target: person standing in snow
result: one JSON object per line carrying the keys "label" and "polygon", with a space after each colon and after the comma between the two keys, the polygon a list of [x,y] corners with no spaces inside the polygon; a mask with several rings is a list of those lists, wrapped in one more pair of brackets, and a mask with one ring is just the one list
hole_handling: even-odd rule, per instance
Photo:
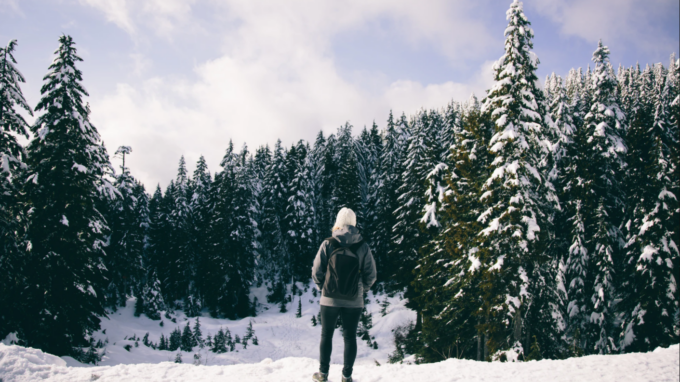
{"label": "person standing in snow", "polygon": [[344,364],[342,382],[350,382],[357,351],[356,333],[361,313],[364,306],[364,293],[376,282],[376,270],[375,261],[369,248],[356,227],[356,215],[350,208],[342,208],[339,212],[332,231],[332,237],[325,240],[321,245],[313,263],[312,277],[317,287],[322,293],[320,304],[321,325],[320,358],[320,370],[313,375],[313,381],[323,382],[327,381],[332,349],[332,339],[338,317],[342,318],[342,329],[344,341]]}

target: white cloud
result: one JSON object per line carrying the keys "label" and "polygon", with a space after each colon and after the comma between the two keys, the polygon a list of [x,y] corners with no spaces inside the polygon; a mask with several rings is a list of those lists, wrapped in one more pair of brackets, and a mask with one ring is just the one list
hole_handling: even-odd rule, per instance
{"label": "white cloud", "polygon": [[19,6],[17,0],[0,0],[0,13],[14,13],[22,17],[25,17],[25,15]]}
{"label": "white cloud", "polygon": [[113,23],[125,31],[130,34],[134,34],[136,30],[130,15],[130,5],[134,1],[122,0],[80,0],[81,4],[90,6],[96,8],[104,13],[108,21]]}
{"label": "white cloud", "polygon": [[192,18],[192,7],[196,0],[79,0],[81,4],[92,7],[103,13],[108,21],[113,23],[126,32],[137,42],[147,33],[169,40],[179,33],[202,31],[201,23]]}
{"label": "white cloud", "polygon": [[135,75],[140,76],[146,73],[153,65],[153,63],[151,59],[140,53],[133,53],[129,55],[132,60],[133,68],[132,70]]}
{"label": "white cloud", "polygon": [[[366,27],[377,20],[388,19],[396,26],[396,37],[414,45],[429,44],[449,59],[452,65],[458,65],[488,50],[493,40],[480,23],[469,16],[473,6],[461,1],[433,0],[426,5],[406,0],[340,1],[297,0],[291,1],[234,1],[203,3],[211,11],[209,16],[192,13],[197,5],[194,1],[141,1],[134,4],[121,0],[112,5],[99,0],[82,0],[106,13],[106,17],[135,38],[144,38],[151,28],[162,38],[171,41],[178,33],[196,33],[216,40],[216,58],[195,65],[193,75],[148,78],[140,84],[119,84],[113,94],[92,96],[92,119],[112,152],[120,145],[131,145],[135,151],[128,158],[131,171],[150,188],[159,182],[164,186],[174,177],[180,155],[184,155],[191,170],[201,154],[205,155],[212,172],[219,170],[218,165],[230,138],[238,148],[246,141],[251,150],[262,144],[272,144],[280,137],[287,146],[300,139],[312,141],[320,128],[329,134],[346,121],[355,125],[356,131],[374,120],[383,127],[389,112],[412,114],[423,108],[440,108],[453,99],[466,100],[473,91],[480,97],[492,79],[490,63],[485,63],[476,76],[464,84],[451,82],[424,85],[409,78],[389,80],[381,73],[365,73],[351,79],[341,77],[334,61],[332,38],[342,32]],[[222,27],[209,33],[198,29],[183,30],[184,25],[206,17],[223,20]],[[154,64],[141,55],[132,55],[139,74]]]}
{"label": "white cloud", "polygon": [[531,2],[531,6],[560,25],[560,32],[564,35],[573,35],[595,44],[601,38],[604,44],[617,49],[634,49],[654,53],[668,54],[677,50],[678,44],[677,34],[674,39],[667,37],[666,33],[662,33],[658,21],[670,14],[677,16],[678,7],[677,0],[648,0],[644,1],[630,0],[540,0]]}

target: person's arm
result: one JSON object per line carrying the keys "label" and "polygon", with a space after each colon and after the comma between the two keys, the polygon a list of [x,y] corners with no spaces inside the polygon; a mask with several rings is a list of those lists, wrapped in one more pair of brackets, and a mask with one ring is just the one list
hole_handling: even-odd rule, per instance
{"label": "person's arm", "polygon": [[375,282],[377,277],[376,274],[376,268],[375,261],[373,257],[372,253],[368,245],[365,246],[367,251],[364,258],[362,273],[362,281],[365,287],[365,291],[368,291]]}
{"label": "person's arm", "polygon": [[321,291],[323,287],[325,280],[325,275],[327,267],[327,256],[326,249],[328,245],[326,240],[321,245],[317,253],[313,263],[312,272],[312,276],[313,280],[316,285],[318,290]]}

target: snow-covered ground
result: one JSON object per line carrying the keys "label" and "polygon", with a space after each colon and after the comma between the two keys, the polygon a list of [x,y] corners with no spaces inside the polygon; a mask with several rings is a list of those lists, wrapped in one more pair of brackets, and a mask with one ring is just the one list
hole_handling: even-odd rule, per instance
{"label": "snow-covered ground", "polygon": [[[46,380],[53,381],[235,381],[242,382],[272,380],[281,381],[311,381],[311,374],[318,369],[318,350],[320,326],[312,326],[311,318],[318,313],[318,297],[312,297],[311,288],[302,295],[302,318],[295,318],[298,299],[288,304],[288,313],[280,313],[277,306],[264,303],[256,317],[235,321],[215,319],[205,316],[200,319],[203,336],[213,335],[222,327],[242,337],[251,321],[260,345],[248,344],[246,349],[237,344],[234,352],[216,354],[197,347],[190,353],[182,353],[183,364],[173,363],[177,352],[155,350],[142,344],[141,338],[148,332],[150,341],[157,343],[162,333],[167,337],[177,326],[182,330],[188,321],[194,327],[195,318],[188,319],[182,314],[172,315],[176,322],[163,318],[164,326],[145,317],[133,317],[133,300],[102,322],[102,329],[94,335],[95,339],[108,340],[105,356],[98,366],[84,365],[68,357],[56,357],[34,349],[11,345],[0,344],[0,378],[1,382]],[[415,319],[413,312],[405,308],[398,296],[391,298],[386,316],[381,316],[379,303],[387,297],[369,295],[368,310],[373,316],[373,327],[370,332],[378,344],[378,350],[370,347],[360,339],[354,377],[357,382],[380,381],[502,381],[506,382],[542,380],[551,381],[679,381],[679,354],[677,345],[650,353],[584,357],[558,361],[535,361],[523,363],[490,363],[458,360],[422,365],[391,365],[386,362],[389,353],[393,351],[392,329]],[[342,339],[339,329],[335,334],[330,381],[340,381],[342,360]],[[266,301],[266,290],[262,288],[252,291],[259,301]],[[200,355],[200,365],[194,365],[194,354]],[[133,337],[140,338],[136,347],[134,341],[123,339]]]}

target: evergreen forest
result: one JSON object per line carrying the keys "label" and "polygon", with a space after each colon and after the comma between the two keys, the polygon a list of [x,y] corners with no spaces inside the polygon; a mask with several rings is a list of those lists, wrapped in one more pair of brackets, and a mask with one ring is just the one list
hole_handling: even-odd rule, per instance
{"label": "evergreen forest", "polygon": [[[357,225],[376,259],[378,278],[374,292],[403,293],[418,320],[395,334],[394,362],[414,353],[418,362],[434,362],[449,358],[484,360],[502,359],[513,351],[525,360],[646,351],[680,342],[680,315],[678,283],[680,264],[679,168],[680,60],[614,70],[608,48],[600,41],[586,69],[572,69],[564,78],[552,73],[541,86],[536,73],[540,61],[532,51],[534,32],[517,1],[507,11],[504,52],[494,66],[494,84],[480,99],[454,100],[438,109],[388,116],[384,124],[357,129],[348,122],[331,134],[318,133],[314,142],[298,141],[287,148],[281,142],[253,149],[228,142],[219,169],[209,169],[203,156],[190,174],[183,157],[179,159],[176,176],[165,189],[146,190],[125,164],[134,149],[123,145],[110,155],[91,120],[76,45],[71,36],[63,35],[42,84],[40,101],[33,107],[26,102],[20,87],[25,81],[14,58],[16,40],[0,50],[0,339],[15,332],[20,344],[82,360],[101,319],[136,297],[135,313],[159,321],[163,311],[183,310],[189,318],[204,314],[227,319],[255,316],[260,302],[250,299],[250,287],[268,287],[268,301],[293,310],[291,297],[310,284],[312,262],[322,240],[328,237],[339,208],[348,207],[357,212]],[[35,114],[35,123],[29,124],[23,116]]]}

